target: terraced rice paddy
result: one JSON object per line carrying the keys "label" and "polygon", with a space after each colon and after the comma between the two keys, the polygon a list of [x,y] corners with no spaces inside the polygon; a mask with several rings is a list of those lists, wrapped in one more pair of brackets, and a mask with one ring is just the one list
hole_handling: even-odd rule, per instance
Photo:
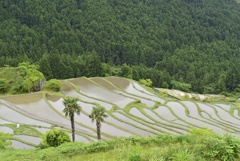
{"label": "terraced rice paddy", "polygon": [[[176,135],[185,133],[192,128],[209,128],[219,133],[232,133],[233,135],[240,136],[240,118],[238,109],[232,110],[233,105],[220,103],[212,104],[194,101],[181,101],[172,97],[161,97],[156,93],[151,90],[148,90],[134,81],[122,78],[112,77],[106,78],[82,78],[65,80],[61,81],[62,85],[60,93],[46,93],[42,92],[10,96],[5,96],[0,98],[0,131],[9,132],[12,136],[13,147],[31,149],[40,143],[42,134],[46,133],[50,129],[55,128],[59,128],[71,134],[71,125],[69,119],[62,112],[64,108],[63,101],[63,96],[72,96],[80,98],[78,103],[82,108],[82,113],[79,115],[75,115],[76,141],[81,141],[87,143],[92,141],[96,141],[96,127],[95,122],[91,122],[88,116],[91,112],[94,106],[101,106],[105,108],[108,116],[102,124],[102,139],[110,139],[114,137],[138,135],[140,136],[147,135],[155,135],[165,133],[176,134]],[[185,93],[173,90],[171,95],[183,97]],[[201,99],[206,97],[202,95],[195,95]]]}

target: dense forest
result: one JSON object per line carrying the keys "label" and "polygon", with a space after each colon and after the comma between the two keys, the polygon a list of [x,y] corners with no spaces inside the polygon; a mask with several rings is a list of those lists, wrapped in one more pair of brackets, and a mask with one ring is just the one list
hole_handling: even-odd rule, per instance
{"label": "dense forest", "polygon": [[84,76],[107,76],[116,75],[136,79],[151,79],[154,87],[174,88],[201,93],[219,93],[240,92],[240,4],[235,0],[133,0],[50,0],[0,0],[0,68],[7,65],[16,66],[22,62],[30,62],[39,65],[39,69],[45,76],[47,80],[54,78],[61,79]]}

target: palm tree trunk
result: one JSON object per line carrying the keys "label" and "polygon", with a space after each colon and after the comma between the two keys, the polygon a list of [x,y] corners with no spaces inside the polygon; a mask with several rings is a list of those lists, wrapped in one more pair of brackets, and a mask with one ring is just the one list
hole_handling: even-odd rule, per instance
{"label": "palm tree trunk", "polygon": [[100,132],[101,128],[101,123],[97,121],[96,123],[97,129],[97,134],[98,140],[101,140],[101,130]]}
{"label": "palm tree trunk", "polygon": [[72,140],[74,143],[75,139],[75,131],[74,118],[74,113],[70,118],[71,122],[72,134]]}

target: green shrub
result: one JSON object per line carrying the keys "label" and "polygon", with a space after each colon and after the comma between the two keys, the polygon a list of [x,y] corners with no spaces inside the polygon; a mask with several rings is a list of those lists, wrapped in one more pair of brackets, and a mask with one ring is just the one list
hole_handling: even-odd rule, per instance
{"label": "green shrub", "polygon": [[60,81],[55,79],[52,79],[48,81],[44,88],[44,89],[51,90],[55,92],[59,92],[61,88],[61,82]]}
{"label": "green shrub", "polygon": [[190,92],[191,87],[192,88],[190,84],[185,83],[177,81],[171,81],[172,88],[175,89],[180,90],[186,92]]}
{"label": "green shrub", "polygon": [[5,81],[7,80],[0,79],[0,93],[6,93],[9,87],[7,82]]}
{"label": "green shrub", "polygon": [[232,161],[236,158],[239,158],[240,156],[240,139],[236,137],[229,135],[213,135],[215,136],[205,138],[203,142],[205,144],[202,147],[201,151],[206,159],[218,159],[224,161]]}
{"label": "green shrub", "polygon": [[42,136],[42,141],[40,147],[40,148],[51,147],[56,147],[62,144],[67,142],[71,142],[71,140],[69,134],[66,132],[64,132],[59,129],[53,129],[48,131],[47,131],[45,135]]}
{"label": "green shrub", "polygon": [[150,87],[152,86],[152,82],[151,79],[141,79],[140,78],[139,83],[144,85]]}
{"label": "green shrub", "polygon": [[11,135],[7,133],[0,132],[0,149],[4,149],[8,146],[9,146],[13,143],[9,140],[11,139]]}

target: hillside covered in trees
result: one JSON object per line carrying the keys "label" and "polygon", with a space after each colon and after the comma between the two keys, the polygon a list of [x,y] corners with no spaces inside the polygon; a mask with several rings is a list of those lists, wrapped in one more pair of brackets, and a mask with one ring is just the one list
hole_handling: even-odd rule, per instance
{"label": "hillside covered in trees", "polygon": [[240,4],[235,0],[216,0],[212,1],[206,0],[134,0],[130,1],[124,0],[62,0],[0,0],[0,67],[7,65],[16,66],[20,63],[28,61],[39,65],[46,79],[56,78],[61,79],[84,76],[107,76],[116,75],[136,79],[151,79],[154,86],[182,89],[202,93],[213,93],[240,92]]}

